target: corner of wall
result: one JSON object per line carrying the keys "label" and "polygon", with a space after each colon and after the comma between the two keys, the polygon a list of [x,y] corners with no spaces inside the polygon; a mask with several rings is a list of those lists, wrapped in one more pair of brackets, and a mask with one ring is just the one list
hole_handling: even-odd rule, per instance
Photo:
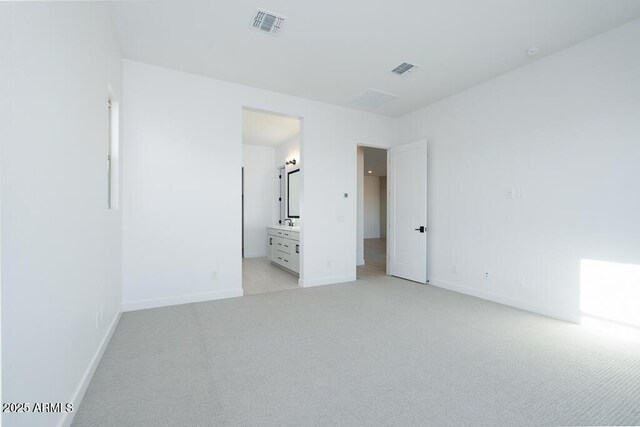
{"label": "corner of wall", "polygon": [[71,425],[89,386],[90,382],[113,335],[121,318],[122,311],[119,310],[111,322],[100,343],[88,365],[80,381],[69,402],[73,404],[74,411],[63,414],[59,424],[61,426],[67,427]]}

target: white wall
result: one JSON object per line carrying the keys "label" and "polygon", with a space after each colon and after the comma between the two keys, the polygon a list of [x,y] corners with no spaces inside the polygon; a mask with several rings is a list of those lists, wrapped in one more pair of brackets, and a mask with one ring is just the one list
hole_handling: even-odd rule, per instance
{"label": "white wall", "polygon": [[380,198],[379,177],[375,176],[364,176],[364,239],[376,238],[380,238]]}
{"label": "white wall", "polygon": [[241,295],[240,220],[240,203],[232,203],[240,196],[242,110],[244,106],[303,118],[301,156],[303,190],[301,219],[302,231],[302,285],[307,286],[353,280],[355,276],[356,200],[356,146],[359,142],[388,147],[394,138],[395,124],[393,119],[303,99],[124,60],[125,103],[123,107],[125,148],[124,179],[124,302],[128,309],[236,295]]}
{"label": "white wall", "polygon": [[357,147],[357,223],[357,231],[356,250],[357,254],[356,261],[357,265],[365,265],[364,254],[364,175],[364,151],[362,147]]}
{"label": "white wall", "polygon": [[296,165],[286,165],[286,170],[288,171],[295,170],[301,168],[300,147],[300,135],[298,134],[287,141],[275,147],[275,163],[276,167],[281,167],[279,166],[285,165],[286,161],[296,158]]}
{"label": "white wall", "polygon": [[[577,320],[579,314],[580,260],[590,259],[640,264],[640,191],[640,58],[638,47],[640,40],[640,21],[636,21],[504,75],[404,117],[400,123],[405,143],[426,136],[429,144],[428,213],[429,220],[428,269],[431,283],[569,320]],[[490,279],[482,279],[485,271],[490,273]]]}
{"label": "white wall", "polygon": [[[106,162],[108,139],[107,101],[109,83],[117,96],[121,94],[121,66],[119,48],[113,33],[106,5],[101,3],[16,2],[1,5],[4,56],[0,68],[10,67],[1,98],[9,100],[10,108],[2,117],[1,175],[2,291],[2,402],[73,402],[77,406],[100,354],[101,347],[119,313],[121,297],[121,211],[107,211],[107,175]],[[62,421],[64,414],[3,414],[3,426],[21,426],[54,425]],[[101,321],[97,325],[97,314],[102,311]]]}
{"label": "white wall", "polygon": [[243,149],[244,187],[244,256],[248,258],[253,257],[263,257],[267,255],[266,227],[274,224],[274,214],[273,209],[275,197],[274,178],[276,171],[274,160],[275,156],[275,147],[251,145],[244,144]]}

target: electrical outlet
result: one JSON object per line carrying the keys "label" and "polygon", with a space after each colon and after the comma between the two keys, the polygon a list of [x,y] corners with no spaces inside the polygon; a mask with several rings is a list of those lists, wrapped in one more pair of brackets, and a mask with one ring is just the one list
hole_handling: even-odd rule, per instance
{"label": "electrical outlet", "polygon": [[489,272],[485,272],[483,277],[485,278],[483,279],[489,279]]}
{"label": "electrical outlet", "polygon": [[211,276],[214,281],[218,279],[218,273],[217,271],[213,271],[211,275]]}
{"label": "electrical outlet", "polygon": [[453,274],[457,273],[457,267],[456,265],[452,265],[452,267],[451,269],[452,273],[455,273]]}

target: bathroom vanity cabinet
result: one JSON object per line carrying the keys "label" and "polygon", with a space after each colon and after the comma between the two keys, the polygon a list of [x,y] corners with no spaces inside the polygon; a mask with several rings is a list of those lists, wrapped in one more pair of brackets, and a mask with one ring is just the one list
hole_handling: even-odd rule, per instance
{"label": "bathroom vanity cabinet", "polygon": [[277,226],[267,228],[267,235],[269,248],[268,255],[272,262],[293,272],[299,275],[300,250],[299,231],[299,227]]}

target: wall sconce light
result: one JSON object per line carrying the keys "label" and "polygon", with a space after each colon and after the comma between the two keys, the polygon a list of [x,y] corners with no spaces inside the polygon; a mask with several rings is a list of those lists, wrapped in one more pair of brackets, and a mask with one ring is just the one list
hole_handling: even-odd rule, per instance
{"label": "wall sconce light", "polygon": [[289,165],[289,164],[293,165],[297,165],[295,164],[297,163],[295,158],[292,159],[285,162],[285,165]]}

